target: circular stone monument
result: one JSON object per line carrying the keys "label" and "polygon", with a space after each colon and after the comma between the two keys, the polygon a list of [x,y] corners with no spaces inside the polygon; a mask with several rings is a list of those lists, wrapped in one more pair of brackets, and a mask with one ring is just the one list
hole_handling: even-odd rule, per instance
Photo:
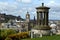
{"label": "circular stone monument", "polygon": [[51,29],[48,24],[48,17],[49,9],[51,8],[44,6],[44,3],[42,3],[42,6],[36,8],[37,12],[37,26],[34,28],[40,30],[41,34],[44,35],[49,35],[50,33],[50,29]]}

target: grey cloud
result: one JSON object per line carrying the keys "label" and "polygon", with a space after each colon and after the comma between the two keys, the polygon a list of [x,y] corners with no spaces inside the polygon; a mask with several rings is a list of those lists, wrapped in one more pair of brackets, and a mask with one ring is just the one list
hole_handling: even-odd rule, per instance
{"label": "grey cloud", "polygon": [[18,7],[14,4],[10,4],[7,2],[0,2],[0,12],[5,12],[3,11],[8,12],[12,12],[16,10],[17,8]]}

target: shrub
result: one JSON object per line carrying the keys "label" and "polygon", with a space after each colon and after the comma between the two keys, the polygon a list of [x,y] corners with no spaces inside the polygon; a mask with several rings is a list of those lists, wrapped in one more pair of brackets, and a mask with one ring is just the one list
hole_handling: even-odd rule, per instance
{"label": "shrub", "polygon": [[19,36],[16,34],[11,34],[13,35],[9,35],[8,37],[13,39],[14,40],[21,40]]}
{"label": "shrub", "polygon": [[29,33],[27,32],[22,32],[20,33],[14,34],[7,36],[9,37],[14,39],[15,38],[19,38],[17,39],[24,38],[28,38],[29,37]]}
{"label": "shrub", "polygon": [[27,32],[22,32],[17,34],[21,37],[19,38],[28,38],[29,37],[29,33]]}
{"label": "shrub", "polygon": [[4,40],[12,40],[12,39],[8,37]]}
{"label": "shrub", "polygon": [[7,36],[11,34],[15,34],[17,32],[15,30],[11,29],[2,29],[0,35],[0,40],[4,40]]}

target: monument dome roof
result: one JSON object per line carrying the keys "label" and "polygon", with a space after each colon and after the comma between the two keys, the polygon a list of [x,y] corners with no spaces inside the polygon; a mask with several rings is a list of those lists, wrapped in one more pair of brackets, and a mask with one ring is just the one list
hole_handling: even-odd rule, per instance
{"label": "monument dome roof", "polygon": [[58,25],[54,24],[51,24],[50,27],[56,27]]}
{"label": "monument dome roof", "polygon": [[35,8],[38,9],[51,9],[48,7],[44,6],[44,3],[42,3],[42,6]]}

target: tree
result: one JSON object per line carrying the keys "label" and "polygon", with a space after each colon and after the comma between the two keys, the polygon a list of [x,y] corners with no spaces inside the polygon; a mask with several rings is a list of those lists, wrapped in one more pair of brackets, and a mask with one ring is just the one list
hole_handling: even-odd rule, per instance
{"label": "tree", "polygon": [[11,34],[15,34],[17,32],[15,30],[11,29],[4,29],[0,30],[1,31],[0,34],[0,40],[4,40],[7,36]]}

